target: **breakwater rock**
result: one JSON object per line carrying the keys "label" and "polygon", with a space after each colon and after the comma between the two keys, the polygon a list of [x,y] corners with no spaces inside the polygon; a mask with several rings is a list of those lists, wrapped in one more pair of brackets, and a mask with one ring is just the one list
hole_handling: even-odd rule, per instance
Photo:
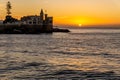
{"label": "breakwater rock", "polygon": [[55,28],[50,29],[45,26],[44,27],[40,25],[0,25],[0,34],[34,34],[47,33],[60,32],[71,32],[67,29],[63,29]]}
{"label": "breakwater rock", "polygon": [[53,32],[71,32],[67,29],[65,29],[53,28]]}

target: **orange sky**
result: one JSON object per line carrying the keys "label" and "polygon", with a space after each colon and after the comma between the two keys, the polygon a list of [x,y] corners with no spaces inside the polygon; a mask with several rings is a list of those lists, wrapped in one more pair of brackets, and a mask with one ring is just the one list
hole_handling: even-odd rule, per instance
{"label": "orange sky", "polygon": [[[12,6],[12,16],[18,18],[19,18],[25,15],[39,15],[40,9],[43,8],[45,10],[47,10],[47,12],[49,15],[54,17],[54,23],[55,25],[59,24],[70,25],[77,25],[81,24],[86,25],[92,25],[101,24],[99,25],[106,24],[120,24],[120,0],[8,0],[11,2]],[[6,10],[5,9],[7,0],[0,0],[0,19],[4,19],[4,18],[6,14]]]}

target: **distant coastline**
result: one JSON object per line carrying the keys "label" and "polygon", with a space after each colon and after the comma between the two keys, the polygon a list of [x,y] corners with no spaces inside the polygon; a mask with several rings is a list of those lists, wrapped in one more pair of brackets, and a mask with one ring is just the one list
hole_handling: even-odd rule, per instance
{"label": "distant coastline", "polygon": [[89,26],[80,26],[82,27],[76,26],[60,26],[57,28],[61,27],[59,28],[68,28],[75,29],[73,28],[78,29],[120,29],[120,25],[93,25]]}

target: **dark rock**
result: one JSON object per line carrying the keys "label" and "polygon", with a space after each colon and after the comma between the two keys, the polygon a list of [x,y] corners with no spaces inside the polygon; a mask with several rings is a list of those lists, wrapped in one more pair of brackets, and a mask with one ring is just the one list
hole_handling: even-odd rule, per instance
{"label": "dark rock", "polygon": [[65,29],[53,28],[53,32],[71,32],[67,29]]}
{"label": "dark rock", "polygon": [[18,25],[12,24],[14,25],[10,25],[4,24],[6,25],[0,25],[0,34],[34,34],[47,33],[60,32],[71,32],[67,29],[65,29],[53,28],[52,30],[48,30],[42,29],[44,28],[40,25],[24,25],[20,24],[22,25]]}

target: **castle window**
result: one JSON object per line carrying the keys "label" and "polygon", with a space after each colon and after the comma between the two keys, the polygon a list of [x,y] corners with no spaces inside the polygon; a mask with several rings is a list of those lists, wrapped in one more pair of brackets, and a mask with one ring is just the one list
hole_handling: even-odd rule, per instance
{"label": "castle window", "polygon": [[36,22],[33,22],[33,24],[36,24]]}
{"label": "castle window", "polygon": [[52,20],[48,21],[51,23],[52,23]]}
{"label": "castle window", "polygon": [[29,24],[32,24],[32,22],[29,22]]}

